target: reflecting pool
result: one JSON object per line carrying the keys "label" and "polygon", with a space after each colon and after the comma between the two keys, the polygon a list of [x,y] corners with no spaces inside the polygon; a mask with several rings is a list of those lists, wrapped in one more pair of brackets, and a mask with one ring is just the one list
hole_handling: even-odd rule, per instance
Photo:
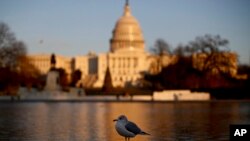
{"label": "reflecting pool", "polygon": [[136,123],[145,131],[151,134],[150,136],[137,136],[130,141],[168,141],[172,140],[183,141],[189,141],[198,140],[202,141],[207,140],[229,140],[229,124],[250,124],[250,102],[232,101],[227,101],[225,102],[172,102],[164,103],[136,102],[34,102],[0,103],[0,140],[35,141],[124,141],[124,139],[116,133],[113,120],[122,114],[126,115],[130,120]]}

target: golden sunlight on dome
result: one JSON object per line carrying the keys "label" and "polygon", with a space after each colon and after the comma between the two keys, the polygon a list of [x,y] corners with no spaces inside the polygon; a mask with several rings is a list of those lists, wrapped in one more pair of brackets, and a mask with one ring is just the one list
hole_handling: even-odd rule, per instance
{"label": "golden sunlight on dome", "polygon": [[138,22],[134,16],[132,16],[131,11],[129,6],[128,1],[127,1],[124,8],[124,12],[123,14],[116,23],[115,27],[113,31],[113,36],[110,41],[110,49],[112,52],[124,50],[144,50],[144,41],[142,32],[140,26]]}

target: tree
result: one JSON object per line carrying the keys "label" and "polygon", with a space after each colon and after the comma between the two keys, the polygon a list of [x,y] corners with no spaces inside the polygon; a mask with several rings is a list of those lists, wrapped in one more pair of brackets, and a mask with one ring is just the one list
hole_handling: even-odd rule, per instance
{"label": "tree", "polygon": [[184,45],[180,44],[174,49],[173,54],[178,56],[179,57],[185,57],[192,56],[192,53],[193,55],[196,51],[197,50],[193,47],[189,45]]}
{"label": "tree", "polygon": [[167,55],[171,55],[172,53],[170,45],[165,41],[162,39],[157,39],[153,48],[151,48],[151,51],[155,54],[160,56]]}
{"label": "tree", "polygon": [[39,77],[40,79],[41,75],[38,69],[32,64],[31,63],[27,57],[25,56],[21,58],[20,57],[20,61],[21,63],[17,66],[19,66],[18,73],[19,73],[20,83],[22,86],[33,87],[31,86],[38,87],[42,85],[41,83],[40,85]]}
{"label": "tree", "polygon": [[102,90],[106,92],[110,92],[113,88],[111,75],[109,67],[107,67],[106,74],[105,75],[104,82]]}
{"label": "tree", "polygon": [[7,47],[13,46],[12,45],[16,40],[16,39],[13,32],[11,32],[7,24],[1,22],[0,25],[0,48]]}
{"label": "tree", "polygon": [[18,64],[20,64],[20,58],[21,58],[26,55],[26,45],[21,41],[16,40],[16,39],[13,32],[11,32],[7,24],[3,23],[0,23],[0,68],[8,68],[12,70],[17,69],[18,69]]}
{"label": "tree", "polygon": [[155,56],[154,56],[156,60],[155,62],[152,62],[151,67],[154,67],[150,69],[154,70],[158,73],[159,73],[164,65],[164,56],[168,56],[172,55],[171,47],[170,46],[167,42],[162,39],[158,39],[158,41],[157,39],[153,48],[151,48],[151,50]]}
{"label": "tree", "polygon": [[221,38],[219,35],[215,35],[215,36],[207,34],[207,35],[198,37],[193,41],[191,41],[188,45],[182,46],[184,45],[179,45],[174,51],[175,54],[179,56],[196,56],[196,59],[203,59],[201,63],[202,63],[201,71],[209,73],[214,71],[215,70],[226,73],[222,71],[222,67],[224,70],[235,67],[235,63],[234,65],[235,60],[237,60],[237,55],[231,52],[230,51],[228,47],[229,41],[226,39]]}
{"label": "tree", "polygon": [[178,61],[174,64],[172,64],[164,68],[163,69],[160,73],[159,76],[162,86],[163,86],[168,89],[186,89],[195,88],[199,87],[199,81],[200,75],[199,71],[195,70],[192,66],[192,61],[190,57],[180,57]]}
{"label": "tree", "polygon": [[214,36],[210,35],[206,35],[203,37],[197,37],[195,41],[191,42],[190,45],[196,50],[196,54],[197,53],[205,54],[206,58],[205,57],[204,64],[202,70],[204,72],[211,72],[214,70],[225,73],[225,72],[222,71],[222,68],[227,68],[234,67],[232,62],[230,61],[233,56],[229,54],[229,49],[227,46],[229,43],[230,42],[226,39],[221,38],[219,35]]}
{"label": "tree", "polygon": [[[232,71],[234,73],[237,67],[237,55],[229,50],[228,46],[229,42],[227,39],[222,38],[218,35],[207,35],[203,36],[198,36],[195,40],[190,42],[186,45],[180,45],[173,51],[173,55],[179,59],[174,63],[162,68],[158,74],[148,74],[144,76],[145,79],[151,81],[153,85],[158,83],[165,88],[173,89],[178,88],[195,88],[193,89],[202,88],[230,87],[233,85]],[[158,47],[158,52],[159,56],[164,54],[162,47]],[[165,44],[157,42],[158,45],[162,46]],[[157,61],[160,62],[161,60]]]}
{"label": "tree", "polygon": [[21,41],[17,40],[14,34],[10,29],[7,24],[0,22],[0,90],[4,91],[8,94],[9,93],[15,93],[20,85],[31,86],[33,85],[40,74],[38,70],[29,62],[27,57],[26,54],[26,45]]}
{"label": "tree", "polygon": [[61,85],[63,89],[66,89],[67,85],[68,87],[69,82],[67,76],[67,74],[64,68],[59,68],[55,70],[59,72],[59,81],[60,87]]}
{"label": "tree", "polygon": [[78,69],[78,70],[73,71],[71,75],[71,86],[76,86],[77,82],[81,79],[82,72]]}
{"label": "tree", "polygon": [[10,31],[10,30],[7,24],[3,23],[0,22],[0,87],[1,85],[0,90],[4,91],[8,94],[13,94],[17,92],[18,86],[20,82],[20,77],[21,75],[19,74],[21,69],[20,66],[21,62],[21,58],[23,58],[26,54],[26,47],[24,43],[20,41],[16,40],[14,33]]}

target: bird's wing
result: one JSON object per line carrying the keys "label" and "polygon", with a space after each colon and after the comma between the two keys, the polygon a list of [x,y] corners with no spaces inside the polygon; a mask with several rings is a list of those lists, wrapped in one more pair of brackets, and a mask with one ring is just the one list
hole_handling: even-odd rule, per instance
{"label": "bird's wing", "polygon": [[126,129],[131,132],[135,134],[135,135],[141,133],[141,129],[134,123],[132,122],[128,122],[125,126]]}

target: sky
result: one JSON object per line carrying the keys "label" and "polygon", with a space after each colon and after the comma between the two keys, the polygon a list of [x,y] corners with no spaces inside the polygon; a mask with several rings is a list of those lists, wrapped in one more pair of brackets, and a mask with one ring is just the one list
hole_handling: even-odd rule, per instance
{"label": "sky", "polygon": [[[15,34],[18,40],[24,41],[27,46],[29,54],[38,54],[42,53],[49,54],[54,53],[71,57],[79,55],[85,55],[90,51],[98,53],[104,53],[109,51],[109,41],[112,36],[112,31],[116,22],[122,14],[125,0],[0,0],[0,22],[6,23]],[[250,0],[130,0],[130,6],[133,14],[139,22],[142,29],[146,45],[145,49],[148,50],[153,47],[156,40],[160,38],[165,40],[174,48],[179,44],[187,44],[198,36],[203,36],[206,34],[219,35],[223,38],[228,39],[230,43],[228,47],[239,55],[239,62],[245,64],[250,64]]]}

